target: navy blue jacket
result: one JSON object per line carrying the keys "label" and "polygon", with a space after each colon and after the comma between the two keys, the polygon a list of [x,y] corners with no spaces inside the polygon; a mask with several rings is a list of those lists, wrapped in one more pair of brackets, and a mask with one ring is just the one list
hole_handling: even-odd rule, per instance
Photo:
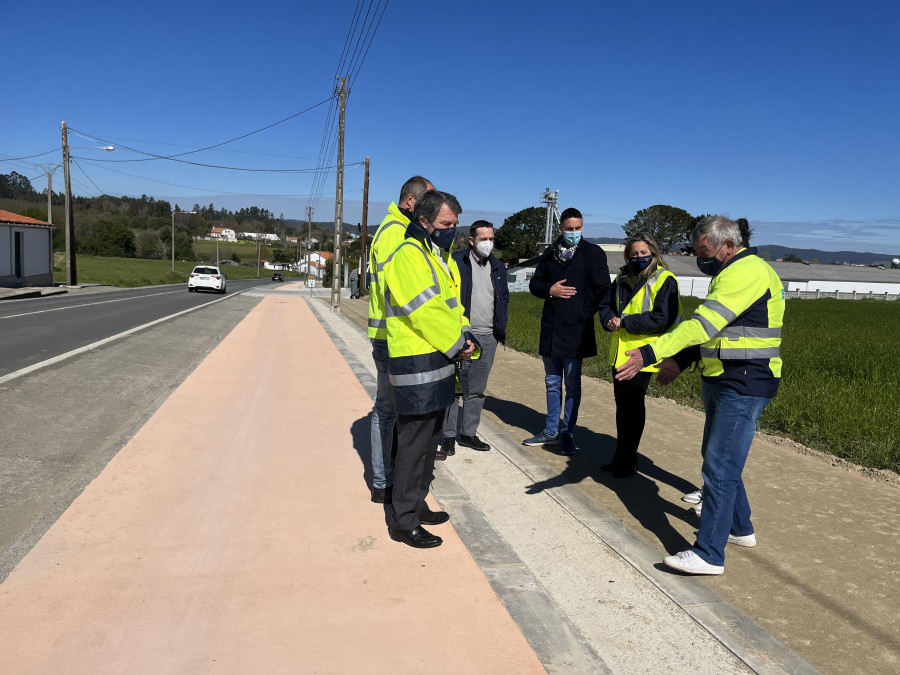
{"label": "navy blue jacket", "polygon": [[[487,259],[491,269],[491,278],[494,288],[494,304],[493,335],[498,342],[505,343],[508,314],[509,294],[507,279],[507,273],[505,265],[491,254]],[[459,268],[461,276],[461,297],[466,317],[471,321],[472,290],[472,261],[469,248],[452,254]]]}
{"label": "navy blue jacket", "polygon": [[[610,279],[605,252],[598,246],[582,239],[571,259],[562,263],[557,260],[553,249],[562,241],[561,236],[556,242],[547,248],[539,258],[534,275],[529,284],[530,293],[545,300],[542,313],[539,349],[539,355],[544,357],[578,359],[588,358],[597,354],[594,317],[610,286]],[[566,279],[566,285],[576,287],[576,295],[567,299],[552,298],[549,294],[551,286],[562,279]]]}

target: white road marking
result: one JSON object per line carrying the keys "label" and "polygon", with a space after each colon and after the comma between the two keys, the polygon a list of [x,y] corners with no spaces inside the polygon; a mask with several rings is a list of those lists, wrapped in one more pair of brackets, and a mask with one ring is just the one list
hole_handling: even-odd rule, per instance
{"label": "white road marking", "polygon": [[181,315],[189,313],[237,296],[246,291],[238,291],[216,300],[169,315],[84,346],[0,377],[0,385],[43,368],[60,362],[72,357],[92,350],[121,338],[153,326]]}
{"label": "white road marking", "polygon": [[0,317],[0,320],[5,319],[15,318],[37,314],[78,308],[124,301],[129,300],[183,292],[183,289],[176,291],[168,291],[143,295],[104,301],[74,305],[52,309],[48,309]]}

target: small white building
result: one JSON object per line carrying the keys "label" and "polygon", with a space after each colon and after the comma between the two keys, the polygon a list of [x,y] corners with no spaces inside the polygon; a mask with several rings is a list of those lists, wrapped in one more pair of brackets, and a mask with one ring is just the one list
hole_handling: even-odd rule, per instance
{"label": "small white building", "polygon": [[280,241],[279,237],[275,234],[269,233],[244,232],[242,234],[242,238],[254,241],[260,241],[268,243],[276,243]]}
{"label": "small white building", "polygon": [[213,227],[206,238],[210,240],[216,240],[228,242],[236,242],[237,239],[235,230],[229,228],[217,227]]}
{"label": "small white building", "polygon": [[7,287],[38,286],[51,286],[53,282],[53,253],[52,242],[54,226],[50,223],[0,210],[0,286]]}

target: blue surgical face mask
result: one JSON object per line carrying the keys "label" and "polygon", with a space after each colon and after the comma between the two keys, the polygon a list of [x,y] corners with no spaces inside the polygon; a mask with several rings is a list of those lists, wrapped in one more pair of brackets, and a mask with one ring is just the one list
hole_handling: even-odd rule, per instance
{"label": "blue surgical face mask", "polygon": [[582,236],[582,231],[563,231],[563,238],[566,243],[569,247],[576,245],[581,240]]}
{"label": "blue surgical face mask", "polygon": [[452,227],[440,229],[435,227],[430,236],[433,243],[441,249],[448,250],[452,245],[456,235],[456,227]]}
{"label": "blue surgical face mask", "polygon": [[653,259],[652,255],[647,256],[638,256],[629,258],[628,263],[631,273],[638,274],[649,266]]}
{"label": "blue surgical face mask", "polygon": [[[698,269],[703,273],[707,275],[714,276],[720,272],[725,262],[714,256],[711,257],[697,257],[696,262]],[[715,253],[717,254],[722,247],[720,246]]]}

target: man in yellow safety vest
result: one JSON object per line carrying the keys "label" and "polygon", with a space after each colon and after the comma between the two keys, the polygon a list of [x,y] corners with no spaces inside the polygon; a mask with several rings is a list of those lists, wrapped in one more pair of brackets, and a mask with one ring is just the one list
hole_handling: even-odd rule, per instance
{"label": "man in yellow safety vest", "polygon": [[472,358],[478,345],[463,311],[459,293],[459,269],[450,254],[461,208],[455,196],[430,189],[415,205],[405,238],[384,264],[382,275],[389,356],[388,367],[392,398],[397,415],[397,449],[394,466],[394,487],[388,521],[390,538],[417,548],[440,546],[442,539],[428,532],[421,525],[437,525],[450,519],[447,512],[431,512],[425,500],[433,474],[434,461],[445,410],[455,395],[456,360]]}
{"label": "man in yellow safety vest", "polygon": [[707,297],[691,318],[651,344],[626,352],[630,359],[616,372],[617,381],[633,378],[646,365],[664,359],[657,378],[660,385],[673,381],[691,362],[699,362],[702,379],[702,394],[706,415],[702,446],[703,506],[696,540],[693,548],[665,558],[665,565],[690,574],[718,575],[724,573],[724,550],[727,543],[747,547],[756,546],[756,535],[750,519],[750,507],[741,476],[761,413],[779,390],[782,365],[780,353],[782,325],[785,306],[783,285],[774,270],[751,249],[741,247],[742,235],[738,224],[719,215],[703,219],[691,234],[699,269],[713,277]]}

